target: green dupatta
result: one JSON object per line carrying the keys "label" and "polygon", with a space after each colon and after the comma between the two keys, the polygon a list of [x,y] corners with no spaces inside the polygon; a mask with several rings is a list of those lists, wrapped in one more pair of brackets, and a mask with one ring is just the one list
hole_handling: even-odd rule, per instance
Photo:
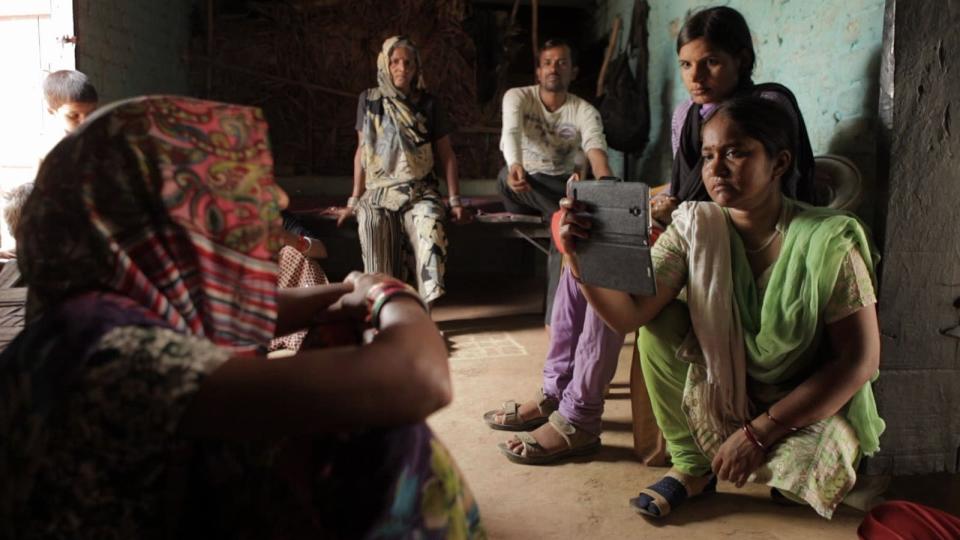
{"label": "green dupatta", "polygon": [[[877,260],[861,222],[852,214],[830,209],[813,207],[784,197],[784,205],[793,205],[796,212],[786,231],[780,255],[774,265],[762,302],[739,235],[731,228],[731,252],[733,268],[734,292],[742,323],[750,377],[762,383],[773,384],[785,382],[817,360],[816,356],[806,354],[820,330],[819,322],[836,284],[842,262],[851,247],[855,247],[864,259],[876,287],[875,265]],[[864,455],[871,455],[879,450],[879,438],[886,426],[878,414],[871,384],[876,374],[847,403],[844,415],[856,432]]]}

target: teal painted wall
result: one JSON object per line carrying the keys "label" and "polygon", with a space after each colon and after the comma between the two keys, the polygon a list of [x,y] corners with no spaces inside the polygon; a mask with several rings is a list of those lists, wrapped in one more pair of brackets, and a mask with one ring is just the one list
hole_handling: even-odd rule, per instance
{"label": "teal painted wall", "polygon": [[[875,129],[878,97],[879,55],[882,39],[884,0],[733,0],[722,3],[743,12],[753,34],[757,60],[754,76],[756,82],[776,81],[787,86],[796,94],[807,125],[815,154],[832,153],[844,155],[858,164],[869,186],[875,176],[876,146]],[[651,142],[633,170],[640,170],[639,179],[655,185],[668,177],[672,157],[670,146],[670,117],[675,106],[688,96],[680,79],[675,52],[675,39],[688,11],[702,6],[719,5],[687,0],[648,0],[651,8],[648,25],[650,54],[649,79],[651,106]],[[613,17],[621,16],[628,34],[634,0],[599,0],[597,35],[606,35]]]}

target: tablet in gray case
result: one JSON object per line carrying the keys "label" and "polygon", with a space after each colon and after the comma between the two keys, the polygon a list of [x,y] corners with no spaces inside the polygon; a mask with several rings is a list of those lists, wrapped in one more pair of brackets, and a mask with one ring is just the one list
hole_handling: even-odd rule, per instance
{"label": "tablet in gray case", "polygon": [[575,199],[583,203],[592,221],[589,239],[578,239],[576,248],[582,280],[586,284],[623,291],[644,296],[652,296],[657,293],[649,245],[650,216],[649,211],[649,187],[641,182],[625,182],[615,179],[602,179],[594,181],[571,182],[568,189]]}

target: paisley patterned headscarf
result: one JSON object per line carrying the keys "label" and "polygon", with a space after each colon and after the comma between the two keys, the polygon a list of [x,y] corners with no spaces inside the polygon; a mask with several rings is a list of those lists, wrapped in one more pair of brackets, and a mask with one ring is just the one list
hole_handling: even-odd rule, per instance
{"label": "paisley patterned headscarf", "polygon": [[28,313],[30,318],[74,295],[86,291],[109,291],[127,296],[177,330],[209,339],[216,344],[242,350],[263,346],[274,334],[276,314],[276,252],[280,246],[282,190],[275,184],[265,119],[259,109],[179,97],[156,96],[133,99],[105,107],[59,144],[42,163],[33,192],[24,207],[18,240],[19,263],[29,288]]}
{"label": "paisley patterned headscarf", "polygon": [[413,82],[414,90],[425,90],[419,53],[411,41],[401,36],[394,36],[384,42],[377,59],[377,76],[378,88],[367,90],[367,102],[375,102],[382,99],[383,115],[368,106],[363,120],[363,164],[369,187],[380,187],[395,171],[401,153],[405,156],[406,162],[413,176],[410,180],[421,179],[433,169],[433,159],[431,143],[424,116],[417,114],[410,100],[411,96],[405,95],[393,84],[389,69],[391,53],[397,48],[406,48],[414,52],[418,72]]}

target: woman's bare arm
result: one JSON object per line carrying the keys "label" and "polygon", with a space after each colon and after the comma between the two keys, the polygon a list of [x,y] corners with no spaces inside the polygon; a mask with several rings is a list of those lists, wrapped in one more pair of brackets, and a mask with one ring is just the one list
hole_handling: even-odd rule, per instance
{"label": "woman's bare arm", "polygon": [[451,390],[446,347],[430,317],[414,299],[397,297],[386,304],[381,311],[381,331],[370,344],[360,346],[309,350],[287,358],[234,358],[226,362],[205,379],[181,421],[180,430],[186,436],[206,438],[251,439],[318,434],[369,427],[400,425],[420,421],[451,401]]}
{"label": "woman's bare arm", "polygon": [[365,191],[365,172],[363,168],[362,159],[363,133],[358,131],[357,136],[358,142],[354,157],[353,180],[353,186],[351,196],[359,198]]}
{"label": "woman's bare arm", "polygon": [[871,305],[825,327],[833,355],[823,366],[786,396],[770,408],[770,412],[783,426],[778,426],[763,414],[751,423],[765,443],[776,441],[790,432],[785,426],[804,427],[836,414],[877,371],[879,366],[880,345],[878,324],[875,305]]}
{"label": "woman's bare arm", "polygon": [[446,135],[435,142],[436,152],[447,183],[448,193],[449,197],[459,196],[459,182],[458,163],[452,147],[450,135]]}
{"label": "woman's bare arm", "polygon": [[[355,151],[353,163],[353,186],[351,194],[351,198],[359,199],[365,193],[365,172],[363,168],[362,157],[363,135],[359,130],[357,133],[358,143]],[[349,205],[341,208],[337,211],[337,227],[341,227],[346,220],[355,214],[355,209]]]}
{"label": "woman's bare arm", "polygon": [[[633,296],[626,292],[592,286],[580,283],[580,288],[590,304],[607,325],[621,333],[628,333],[646,324],[658,315],[667,304],[679,294],[679,290],[666,285],[657,279],[657,294],[651,297]],[[588,240],[592,221],[587,217],[568,210],[572,209],[576,204],[569,199],[563,199],[560,204],[565,210],[559,234],[565,256],[565,261],[570,271],[578,280],[580,275],[578,258],[575,252],[578,240]]]}
{"label": "woman's bare arm", "polygon": [[283,288],[278,290],[277,307],[278,311],[275,336],[280,337],[312,326],[317,320],[318,314],[325,311],[345,294],[353,290],[353,286],[348,283],[335,283],[331,284],[308,287]]}
{"label": "woman's bare arm", "polygon": [[625,292],[586,285],[581,283],[580,287],[590,304],[607,325],[621,333],[629,333],[653,320],[680,292],[676,289],[668,286],[657,280],[657,294],[649,297],[635,296]]}
{"label": "woman's bare arm", "polygon": [[[449,135],[445,135],[435,142],[435,146],[436,152],[442,169],[445,175],[449,197],[459,199],[460,190],[459,181],[458,162],[452,147],[451,139]],[[461,223],[467,220],[467,215],[464,208],[461,204],[453,206],[451,202],[450,212],[452,220],[457,223]]]}

